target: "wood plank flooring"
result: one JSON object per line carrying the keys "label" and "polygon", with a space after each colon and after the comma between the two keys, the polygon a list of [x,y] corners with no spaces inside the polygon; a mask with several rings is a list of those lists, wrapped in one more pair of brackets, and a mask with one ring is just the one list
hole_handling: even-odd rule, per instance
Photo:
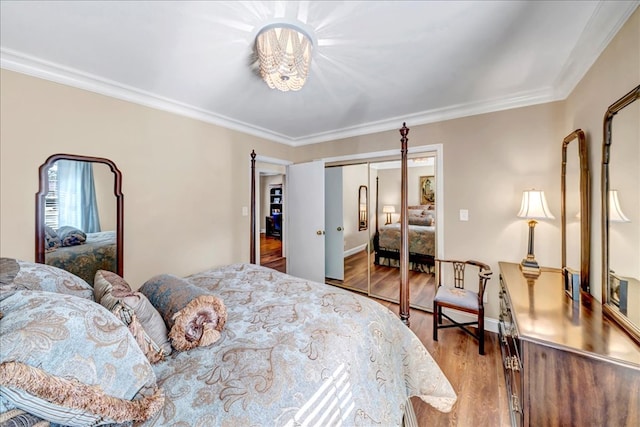
{"label": "wood plank flooring", "polygon": [[[371,271],[371,294],[382,299],[397,302],[399,294],[400,273],[398,267],[374,264],[373,253],[369,258],[366,251],[361,251],[344,259],[344,280],[326,279],[326,283],[364,293],[368,293],[368,271]],[[411,306],[424,309],[432,309],[435,290],[435,274],[415,270],[409,270],[409,277]]]}
{"label": "wood plank flooring", "polygon": [[[479,355],[477,341],[457,328],[439,330],[437,343],[432,338],[432,314],[414,308],[410,312],[410,328],[425,346],[447,377],[457,394],[458,399],[451,412],[446,414],[438,411],[417,397],[411,398],[419,426],[499,427],[510,426],[509,411],[497,333],[485,332],[485,355]],[[398,313],[398,305],[382,300],[376,300],[396,313]]]}
{"label": "wood plank flooring", "polygon": [[[450,414],[441,413],[415,396],[412,400],[419,426],[452,427],[505,427],[510,425],[509,412],[500,351],[497,334],[485,331],[485,356],[478,355],[478,341],[456,328],[439,330],[439,341],[434,342],[432,338],[432,314],[421,310],[410,309],[410,328],[425,346],[449,380],[459,397]],[[367,261],[366,252],[352,255],[345,263],[345,281],[355,290],[366,293],[367,285]],[[380,295],[397,298],[397,288],[399,281],[398,268],[372,265],[372,282]],[[285,273],[286,259],[281,256],[281,242],[277,239],[261,235],[261,264]],[[412,304],[418,300],[420,292],[424,293],[421,302],[430,308],[433,295],[433,274],[410,271],[410,279]],[[399,305],[382,299],[373,298],[397,314]]]}
{"label": "wood plank flooring", "polygon": [[260,265],[274,269],[281,272],[286,273],[286,258],[282,256],[282,241],[279,239],[274,237],[268,236],[264,233],[260,233]]}

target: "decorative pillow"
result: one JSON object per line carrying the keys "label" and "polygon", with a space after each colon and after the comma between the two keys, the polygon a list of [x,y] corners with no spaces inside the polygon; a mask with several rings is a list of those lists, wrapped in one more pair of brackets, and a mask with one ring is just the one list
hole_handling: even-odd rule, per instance
{"label": "decorative pillow", "polygon": [[156,378],[151,366],[124,325],[102,306],[91,301],[73,296],[42,291],[16,291],[0,302],[0,309],[5,315],[0,324],[0,391],[3,397],[16,407],[46,420],[68,426],[102,425],[108,423],[134,420],[143,421],[155,414],[164,404],[164,395],[156,384]]}
{"label": "decorative pillow", "polygon": [[60,238],[56,231],[49,226],[45,226],[45,251],[52,251],[60,247],[62,243]]}
{"label": "decorative pillow", "polygon": [[430,226],[434,225],[434,218],[431,216],[409,216],[408,219],[408,224],[411,225]]}
{"label": "decorative pillow", "polygon": [[125,280],[115,273],[103,270],[98,270],[95,275],[94,286],[94,292],[95,300],[114,314],[127,326],[145,355],[151,363],[157,363],[173,351],[169,342],[167,328],[161,316],[142,293],[133,291]]}
{"label": "decorative pillow", "polygon": [[408,215],[409,217],[414,216],[423,216],[425,211],[422,209],[408,209]]}
{"label": "decorative pillow", "polygon": [[219,339],[227,317],[226,308],[222,300],[206,290],[193,285],[178,277],[166,274],[153,277],[147,281],[140,289],[148,298],[161,314],[170,330],[169,337],[174,348],[180,351],[188,350],[195,347],[211,345]]}
{"label": "decorative pillow", "polygon": [[[0,296],[10,291],[23,290],[38,290],[73,295],[93,301],[94,300],[92,287],[84,280],[64,270],[53,266],[17,260],[10,258],[1,258],[2,272],[0,283]],[[11,272],[12,279],[4,274],[4,265],[12,265],[15,267],[16,263],[19,269],[15,274]]]}
{"label": "decorative pillow", "polygon": [[86,235],[83,231],[71,226],[62,226],[57,230],[57,234],[61,241],[61,246],[65,247],[70,246],[80,245],[86,243]]}

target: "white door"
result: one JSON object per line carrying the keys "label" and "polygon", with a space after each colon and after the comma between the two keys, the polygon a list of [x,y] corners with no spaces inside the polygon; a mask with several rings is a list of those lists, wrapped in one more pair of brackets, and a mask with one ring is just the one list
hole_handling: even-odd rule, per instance
{"label": "white door", "polygon": [[325,265],[324,188],[325,182],[323,160],[305,163],[288,165],[287,225],[288,242],[287,259],[287,273],[294,276],[317,282],[324,283]]}
{"label": "white door", "polygon": [[343,218],[343,167],[331,167],[325,169],[325,224],[326,228],[325,247],[325,277],[333,279],[344,280],[344,241]]}

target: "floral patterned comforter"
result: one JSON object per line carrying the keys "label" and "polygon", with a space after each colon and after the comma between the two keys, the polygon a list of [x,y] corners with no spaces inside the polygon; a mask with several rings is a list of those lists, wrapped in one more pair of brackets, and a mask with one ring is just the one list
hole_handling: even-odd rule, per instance
{"label": "floral patterned comforter", "polygon": [[116,231],[102,231],[104,232],[87,233],[87,238],[85,243],[79,245],[64,247],[60,247],[55,250],[45,254],[45,263],[62,269],[68,271],[84,280],[89,284],[93,284],[96,271],[101,270],[116,272],[117,268]]}
{"label": "floral patterned comforter", "polygon": [[[409,225],[409,253],[435,256],[435,226]],[[401,242],[400,237],[400,223],[393,223],[380,227],[379,246],[383,249],[400,251]]]}
{"label": "floral patterned comforter", "polygon": [[332,286],[311,282],[251,264],[233,264],[186,277],[188,282],[209,290],[222,298],[227,306],[228,318],[220,340],[211,346],[173,353],[168,359],[154,366],[159,385],[165,390],[166,406],[144,426],[291,426],[304,425],[387,426],[400,425],[409,396],[417,396],[441,411],[448,412],[456,400],[456,395],[446,377],[416,336],[392,312],[373,300]]}

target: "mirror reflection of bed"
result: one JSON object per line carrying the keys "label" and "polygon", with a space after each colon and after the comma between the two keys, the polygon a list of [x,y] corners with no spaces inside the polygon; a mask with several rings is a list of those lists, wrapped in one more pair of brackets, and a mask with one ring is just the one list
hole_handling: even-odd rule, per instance
{"label": "mirror reflection of bed", "polygon": [[41,210],[38,228],[42,249],[36,247],[36,260],[61,268],[78,276],[92,285],[96,270],[119,271],[118,261],[119,255],[117,240],[118,218],[118,199],[114,192],[114,182],[118,182],[110,165],[94,158],[66,155],[55,155],[42,166],[40,172],[41,189],[39,193],[37,210]]}
{"label": "mirror reflection of bed", "polygon": [[[400,274],[399,266],[400,233],[401,173],[399,160],[385,160],[352,165],[338,166],[342,171],[342,190],[340,194],[343,202],[344,248],[343,260],[344,264],[344,275],[342,279],[326,276],[327,283],[364,293],[383,300],[398,302]],[[435,276],[433,268],[433,260],[436,253],[435,212],[436,201],[435,186],[435,157],[423,153],[421,158],[411,158],[408,162],[409,244],[409,278],[411,307],[427,311],[432,310],[435,287]],[[370,217],[368,230],[358,232],[358,227],[349,224],[357,206],[356,192],[359,185],[369,185],[368,207]],[[336,189],[326,187],[327,204],[331,203],[332,193],[337,193]],[[395,213],[382,212],[385,206],[394,208]],[[327,263],[337,255],[327,253]]]}

